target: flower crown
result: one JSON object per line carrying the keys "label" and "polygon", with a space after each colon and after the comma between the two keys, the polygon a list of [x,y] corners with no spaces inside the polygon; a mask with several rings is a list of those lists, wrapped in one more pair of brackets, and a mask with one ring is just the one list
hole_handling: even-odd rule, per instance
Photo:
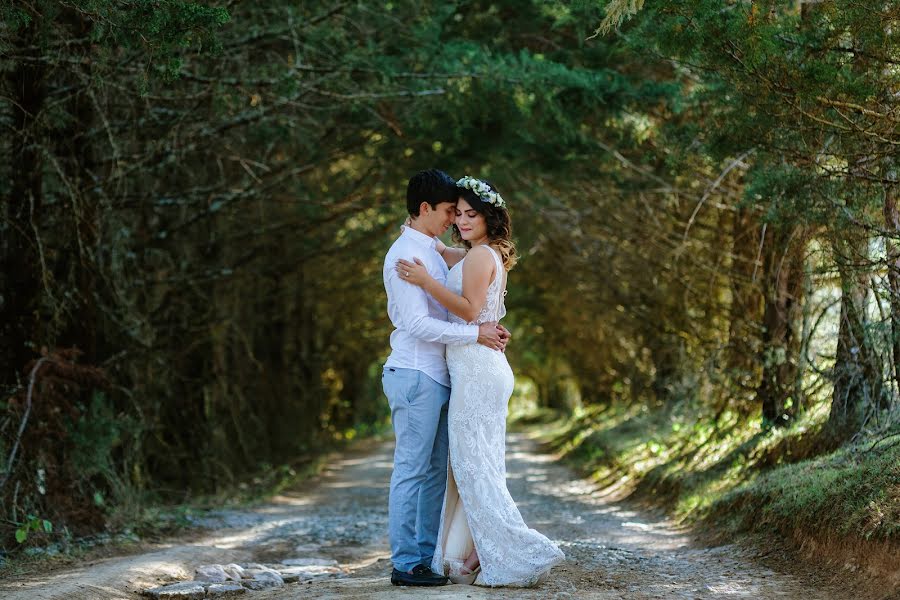
{"label": "flower crown", "polygon": [[470,176],[464,176],[456,182],[457,186],[462,188],[471,190],[484,202],[497,207],[505,207],[506,205],[500,194],[492,190],[486,182]]}

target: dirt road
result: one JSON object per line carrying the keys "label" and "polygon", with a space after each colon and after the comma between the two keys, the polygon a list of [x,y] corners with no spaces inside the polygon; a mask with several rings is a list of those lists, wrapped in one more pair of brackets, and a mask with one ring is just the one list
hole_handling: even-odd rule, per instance
{"label": "dirt road", "polygon": [[[176,544],[133,556],[107,559],[75,569],[27,579],[0,583],[0,597],[10,600],[97,598],[136,600],[139,591],[166,582],[191,578],[196,565],[235,562],[281,563],[284,559],[313,557],[337,560],[345,575],[341,577],[320,578],[242,595],[249,600],[281,600],[305,598],[497,598],[707,599],[730,598],[820,600],[842,600],[868,597],[863,591],[843,586],[836,576],[806,568],[799,569],[775,553],[730,545],[709,547],[695,541],[690,534],[662,518],[609,499],[550,456],[539,453],[536,443],[523,434],[512,434],[508,446],[508,484],[527,522],[557,542],[566,554],[567,560],[538,589],[485,589],[466,586],[449,586],[431,589],[404,589],[391,586],[387,530],[387,499],[392,447],[391,443],[374,444],[336,459],[322,476],[299,489],[253,509],[220,511],[205,520],[212,533],[190,544]],[[756,556],[766,554],[765,565]]]}

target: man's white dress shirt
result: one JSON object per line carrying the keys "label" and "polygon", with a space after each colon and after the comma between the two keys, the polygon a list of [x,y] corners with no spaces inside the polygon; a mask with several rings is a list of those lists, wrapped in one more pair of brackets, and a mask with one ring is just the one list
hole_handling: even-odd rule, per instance
{"label": "man's white dress shirt", "polygon": [[422,288],[401,280],[395,269],[397,260],[401,258],[411,262],[417,257],[424,263],[430,275],[444,285],[448,274],[446,263],[435,248],[436,240],[407,226],[386,254],[383,270],[383,279],[388,301],[388,315],[395,328],[390,338],[392,351],[384,367],[415,369],[421,371],[442,385],[451,386],[445,355],[445,345],[463,345],[477,342],[479,329],[477,325],[469,325],[449,323],[447,310]]}

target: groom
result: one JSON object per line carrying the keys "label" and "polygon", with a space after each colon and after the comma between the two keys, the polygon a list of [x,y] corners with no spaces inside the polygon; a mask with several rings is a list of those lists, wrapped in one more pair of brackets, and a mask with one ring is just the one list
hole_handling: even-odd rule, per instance
{"label": "groom", "polygon": [[385,256],[383,278],[388,300],[388,314],[395,328],[390,338],[392,351],[384,367],[382,378],[383,389],[389,401],[396,443],[389,501],[389,533],[393,566],[391,581],[393,585],[430,586],[447,584],[447,578],[432,571],[430,567],[434,553],[447,474],[448,450],[448,431],[447,427],[450,380],[445,358],[445,345],[479,343],[495,349],[503,349],[509,337],[509,332],[494,323],[471,325],[449,323],[447,310],[421,288],[401,280],[394,269],[398,259],[421,259],[431,275],[440,282],[446,282],[448,267],[436,249],[435,237],[443,234],[454,221],[458,189],[453,179],[442,171],[434,169],[417,173],[409,181],[407,191],[407,209],[412,220]]}

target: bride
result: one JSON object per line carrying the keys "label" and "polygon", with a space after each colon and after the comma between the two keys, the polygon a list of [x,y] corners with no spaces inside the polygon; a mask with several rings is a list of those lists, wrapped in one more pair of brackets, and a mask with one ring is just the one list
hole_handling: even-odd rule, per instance
{"label": "bride", "polygon": [[[492,586],[532,586],[565,557],[558,547],[546,537],[526,525],[506,486],[505,447],[507,404],[513,390],[514,376],[504,353],[475,344],[447,347],[446,357],[451,380],[448,429],[450,461],[447,484],[432,571],[447,574],[453,582]],[[506,274],[516,263],[516,253],[511,238],[510,218],[504,200],[490,183],[466,176],[457,182],[460,192],[452,238],[466,248],[447,248],[439,243],[437,249],[451,267],[445,287],[430,276],[421,264],[400,260],[396,269],[403,280],[422,287],[449,310],[451,322],[479,324],[499,320],[505,315]]]}

